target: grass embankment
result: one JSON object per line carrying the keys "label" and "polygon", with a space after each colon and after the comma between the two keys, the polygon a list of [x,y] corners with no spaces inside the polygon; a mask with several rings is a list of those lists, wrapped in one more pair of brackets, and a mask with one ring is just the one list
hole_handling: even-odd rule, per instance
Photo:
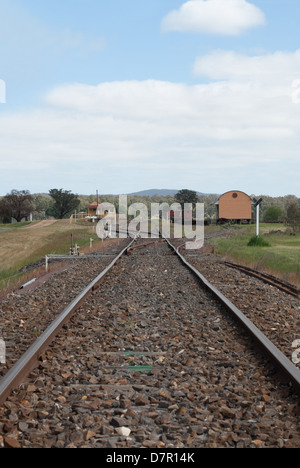
{"label": "grass embankment", "polygon": [[290,235],[290,230],[281,224],[272,225],[263,223],[260,227],[260,235],[271,245],[267,247],[253,246],[248,246],[250,238],[255,237],[255,226],[246,228],[229,238],[218,238],[211,240],[214,246],[215,253],[241,264],[263,271],[271,273],[300,287],[300,234],[293,236]]}
{"label": "grass embankment", "polygon": [[[73,235],[73,242],[79,244],[82,253],[85,249],[89,249],[90,237],[94,240],[94,248],[97,249],[97,244],[101,242],[95,233],[95,227],[90,224],[85,224],[76,223],[70,224],[69,220],[59,220],[53,224],[44,226],[39,223],[27,223],[5,226],[6,232],[0,232],[0,290],[10,286],[20,279],[19,270],[27,265],[38,261],[47,254],[69,254],[71,243],[71,235]],[[0,225],[0,230],[4,227]]]}
{"label": "grass embankment", "polygon": [[3,231],[12,231],[20,229],[24,229],[25,227],[32,226],[40,222],[36,221],[35,221],[33,222],[14,223],[12,224],[0,224],[0,232]]}

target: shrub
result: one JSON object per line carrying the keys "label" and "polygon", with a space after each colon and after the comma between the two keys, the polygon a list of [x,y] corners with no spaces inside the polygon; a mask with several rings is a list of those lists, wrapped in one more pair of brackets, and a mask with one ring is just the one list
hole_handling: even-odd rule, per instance
{"label": "shrub", "polygon": [[281,222],[283,217],[283,212],[280,207],[274,206],[273,206],[268,207],[268,208],[264,214],[264,222],[268,223],[272,223]]}
{"label": "shrub", "polygon": [[252,247],[270,247],[271,245],[270,243],[265,240],[265,239],[260,236],[255,236],[251,238],[248,244],[248,246]]}

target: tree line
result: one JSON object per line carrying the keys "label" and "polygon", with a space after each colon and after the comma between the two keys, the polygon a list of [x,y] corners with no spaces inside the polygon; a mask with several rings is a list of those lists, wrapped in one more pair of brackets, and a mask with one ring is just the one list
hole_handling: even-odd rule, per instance
{"label": "tree line", "polygon": [[[32,195],[28,190],[13,190],[8,194],[0,199],[0,222],[11,222],[12,219],[19,222],[29,217],[32,212],[34,220],[51,218],[62,219],[69,217],[76,211],[86,212],[87,205],[95,201],[96,195],[79,195],[63,189],[52,189],[46,194],[36,194]],[[294,232],[300,232],[300,199],[293,195],[289,195],[282,197],[273,197],[262,195],[263,201],[261,209],[261,221],[274,223],[283,222],[291,226]],[[180,191],[174,196],[140,196],[136,195],[128,196],[128,205],[135,203],[142,203],[146,204],[150,212],[151,203],[167,203],[170,205],[176,202],[181,204],[186,203],[204,203],[205,209],[205,215],[207,219],[213,222],[216,215],[216,208],[214,203],[219,196],[216,194],[198,196],[196,192],[186,189]],[[108,202],[114,204],[118,213],[118,197],[113,195],[101,195],[100,202]]]}
{"label": "tree line", "polygon": [[67,217],[80,206],[80,201],[76,195],[69,191],[61,189],[51,189],[48,195],[33,195],[27,190],[17,191],[19,190],[13,190],[0,200],[0,217],[4,223],[9,223],[13,219],[17,222],[28,219],[32,215],[36,219],[45,219],[49,217],[53,217],[58,219],[62,219]]}

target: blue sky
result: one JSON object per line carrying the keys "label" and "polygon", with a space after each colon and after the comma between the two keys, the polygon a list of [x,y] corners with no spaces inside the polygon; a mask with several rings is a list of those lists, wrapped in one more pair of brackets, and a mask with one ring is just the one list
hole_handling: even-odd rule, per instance
{"label": "blue sky", "polygon": [[197,191],[219,193],[235,188],[251,194],[285,195],[291,193],[300,197],[299,174],[300,112],[300,35],[299,30],[300,0],[151,0],[144,2],[133,0],[54,0],[47,2],[36,0],[0,0],[0,102],[5,90],[5,102],[0,103],[0,196],[15,188],[45,193],[52,188],[63,188],[79,193],[125,193],[151,188],[189,188]]}

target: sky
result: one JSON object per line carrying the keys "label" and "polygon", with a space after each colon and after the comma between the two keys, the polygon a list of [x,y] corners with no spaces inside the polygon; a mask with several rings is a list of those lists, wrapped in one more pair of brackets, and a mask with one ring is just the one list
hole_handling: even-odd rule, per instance
{"label": "sky", "polygon": [[0,195],[4,195],[13,189],[28,190],[32,193],[44,193],[53,188],[62,188],[78,194],[124,194],[154,188],[179,190],[185,188],[206,193],[223,193],[229,190],[241,190],[249,194],[277,196],[292,194],[300,197],[300,32],[299,28],[300,0],[151,0],[144,2],[137,0],[0,0]]}

